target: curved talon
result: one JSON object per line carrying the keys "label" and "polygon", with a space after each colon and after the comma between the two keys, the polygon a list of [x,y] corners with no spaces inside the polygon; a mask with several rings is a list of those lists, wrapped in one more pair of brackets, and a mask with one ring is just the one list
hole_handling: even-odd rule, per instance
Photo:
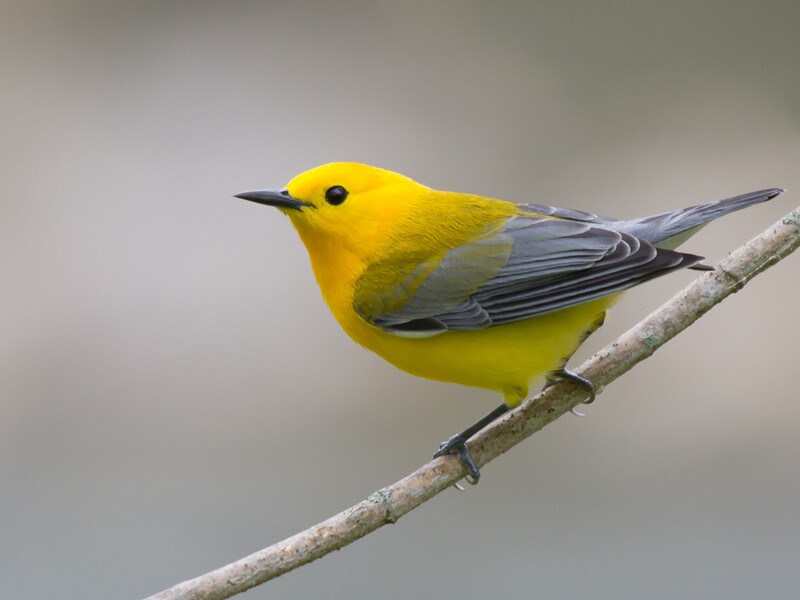
{"label": "curved talon", "polygon": [[469,427],[453,436],[441,444],[434,455],[435,458],[448,454],[455,454],[459,460],[468,470],[468,474],[465,478],[467,482],[473,485],[477,484],[480,478],[480,472],[466,447],[467,440],[506,413],[509,409],[508,405],[503,403]]}
{"label": "curved talon", "polygon": [[[434,459],[449,454],[455,455],[461,464],[466,467],[469,472],[465,477],[465,480],[472,485],[477,484],[480,478],[480,471],[472,458],[470,453],[466,446],[466,441],[459,433],[452,437],[440,445],[438,450],[434,455]],[[460,489],[464,489],[455,484]]]}
{"label": "curved talon", "polygon": [[589,393],[589,398],[582,403],[584,404],[590,404],[596,400],[596,386],[588,379],[570,370],[564,368],[555,374],[558,377],[569,381],[584,388]]}
{"label": "curved talon", "polygon": [[464,442],[457,448],[456,454],[460,462],[468,469],[469,473],[465,478],[467,482],[472,485],[476,485],[481,477],[480,472]]}
{"label": "curved talon", "polygon": [[573,414],[574,416],[579,417],[585,417],[587,413],[583,412],[579,412],[574,406],[573,408],[571,408],[569,412]]}

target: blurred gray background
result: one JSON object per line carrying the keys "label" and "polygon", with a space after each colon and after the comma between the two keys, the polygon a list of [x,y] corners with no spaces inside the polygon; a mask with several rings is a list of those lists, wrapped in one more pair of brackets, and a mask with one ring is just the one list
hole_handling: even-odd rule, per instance
{"label": "blurred gray background", "polygon": [[[0,559],[3,598],[138,598],[230,562],[340,511],[426,462],[439,442],[499,403],[492,393],[411,378],[354,344],[341,332],[320,298],[304,249],[282,214],[230,197],[245,189],[280,186],[300,171],[334,159],[362,161],[396,170],[434,187],[579,208],[622,217],[640,216],[770,186],[788,186],[790,194],[713,224],[684,247],[716,261],[800,203],[800,3],[784,2],[349,2],[6,2],[0,20],[0,174],[3,186],[0,232]],[[247,594],[247,598],[796,598],[800,582],[800,413],[796,382],[800,256],[771,269],[606,391],[581,420],[568,415],[487,467],[479,487],[444,493],[391,527]],[[586,357],[662,303],[695,276],[685,271],[629,292],[577,358]]]}

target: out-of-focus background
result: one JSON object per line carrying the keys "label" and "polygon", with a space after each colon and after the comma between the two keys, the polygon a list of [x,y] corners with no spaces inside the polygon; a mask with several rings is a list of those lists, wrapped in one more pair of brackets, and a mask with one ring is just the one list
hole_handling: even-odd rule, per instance
{"label": "out-of-focus background", "polygon": [[[786,186],[791,193],[711,225],[684,248],[716,261],[800,203],[800,3],[784,2],[348,2],[33,2],[6,0],[0,21],[0,202],[0,567],[4,598],[139,598],[239,558],[332,515],[419,467],[442,440],[499,403],[491,393],[410,378],[354,344],[341,332],[320,298],[303,247],[281,213],[230,197],[241,190],[282,185],[298,172],[332,160],[356,160],[397,170],[433,187],[567,206],[623,217],[639,216],[770,186]],[[800,256],[771,269],[606,391],[583,419],[566,416],[487,467],[479,487],[444,493],[390,528],[253,591],[247,598],[795,598],[800,585],[800,410],[796,382]],[[662,303],[695,276],[685,271],[630,292],[577,358],[585,357]]]}

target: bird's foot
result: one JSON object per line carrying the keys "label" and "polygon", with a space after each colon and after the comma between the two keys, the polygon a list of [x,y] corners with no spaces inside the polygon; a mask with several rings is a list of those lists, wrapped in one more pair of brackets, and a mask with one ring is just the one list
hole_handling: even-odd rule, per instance
{"label": "bird's foot", "polygon": [[470,484],[474,485],[478,483],[481,475],[479,470],[466,446],[466,440],[462,434],[456,434],[446,441],[441,443],[433,458],[437,458],[446,455],[455,455],[458,459],[467,469],[469,473],[465,478]]}
{"label": "bird's foot", "polygon": [[567,380],[583,388],[590,395],[582,404],[591,404],[596,398],[597,388],[590,380],[570,370],[564,368],[553,373],[552,378],[547,381],[546,388],[553,384],[559,379]]}
{"label": "bird's foot", "polygon": [[[466,446],[466,442],[475,435],[508,411],[509,407],[504,403],[499,406],[473,424],[441,444],[434,456],[434,458],[450,454],[457,456],[462,465],[466,467],[468,471],[466,479],[469,483],[473,485],[477,484],[480,478],[480,472],[471,455]],[[459,489],[463,489],[457,483],[456,485]]]}

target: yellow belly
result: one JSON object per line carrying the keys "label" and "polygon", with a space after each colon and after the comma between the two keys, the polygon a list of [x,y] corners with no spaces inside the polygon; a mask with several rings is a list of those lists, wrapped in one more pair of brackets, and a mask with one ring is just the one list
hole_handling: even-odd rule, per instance
{"label": "yellow belly", "polygon": [[560,368],[590,333],[599,326],[606,311],[616,299],[614,295],[556,312],[518,322],[472,331],[452,331],[426,338],[408,338],[392,335],[361,320],[352,310],[334,312],[343,328],[354,340],[403,370],[415,375],[435,380],[494,390],[503,394],[508,405],[517,406],[527,395],[530,381]]}

